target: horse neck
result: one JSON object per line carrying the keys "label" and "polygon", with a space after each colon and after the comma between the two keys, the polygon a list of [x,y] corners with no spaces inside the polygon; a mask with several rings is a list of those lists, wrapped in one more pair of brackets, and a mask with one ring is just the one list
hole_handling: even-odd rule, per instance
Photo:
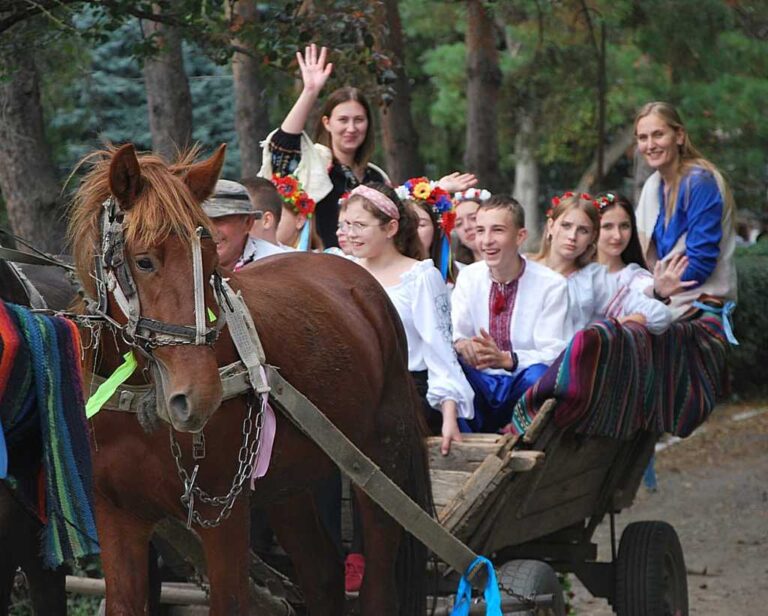
{"label": "horse neck", "polygon": [[0,259],[0,299],[7,302],[29,306],[29,298],[25,289],[10,263],[4,260]]}

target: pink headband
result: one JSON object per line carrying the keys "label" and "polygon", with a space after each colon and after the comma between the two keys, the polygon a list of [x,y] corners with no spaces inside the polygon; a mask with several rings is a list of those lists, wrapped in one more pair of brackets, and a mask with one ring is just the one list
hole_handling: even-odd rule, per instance
{"label": "pink headband", "polygon": [[350,192],[348,198],[355,196],[360,196],[366,199],[372,203],[385,214],[391,218],[399,220],[400,216],[399,211],[394,202],[385,195],[377,190],[363,185],[359,185]]}

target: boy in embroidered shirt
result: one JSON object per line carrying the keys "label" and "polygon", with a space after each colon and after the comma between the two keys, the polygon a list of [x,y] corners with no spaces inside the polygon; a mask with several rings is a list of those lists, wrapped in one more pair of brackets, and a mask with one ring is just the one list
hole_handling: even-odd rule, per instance
{"label": "boy in embroidered shirt", "polygon": [[509,423],[513,406],[527,388],[535,383],[562,351],[571,336],[567,322],[568,298],[567,285],[564,277],[537,263],[526,260],[518,253],[527,236],[522,206],[514,199],[505,195],[497,195],[480,205],[477,212],[476,240],[483,259],[464,268],[458,277],[452,297],[452,320],[454,345],[468,380],[475,392],[475,419],[460,422],[463,431],[495,432]]}

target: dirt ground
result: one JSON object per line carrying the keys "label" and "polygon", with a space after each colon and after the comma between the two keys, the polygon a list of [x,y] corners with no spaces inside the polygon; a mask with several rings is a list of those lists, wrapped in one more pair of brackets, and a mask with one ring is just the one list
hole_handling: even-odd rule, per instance
{"label": "dirt ground", "polygon": [[[673,524],[680,538],[688,571],[690,614],[706,616],[749,616],[768,613],[768,402],[748,404],[732,404],[719,407],[706,424],[687,439],[667,441],[657,455],[658,492],[652,493],[641,487],[634,507],[616,517],[619,533],[629,522],[645,520],[663,520]],[[607,616],[613,613],[605,600],[593,599],[575,579],[571,604],[579,616]],[[610,558],[609,527],[605,522],[598,531],[599,559],[606,560]]]}

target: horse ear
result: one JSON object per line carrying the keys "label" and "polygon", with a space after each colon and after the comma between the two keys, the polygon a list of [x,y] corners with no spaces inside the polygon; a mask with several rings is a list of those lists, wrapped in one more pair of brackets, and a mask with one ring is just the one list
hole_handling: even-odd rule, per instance
{"label": "horse ear", "polygon": [[184,179],[185,183],[198,203],[202,203],[205,200],[213,193],[224,162],[226,150],[226,144],[222,144],[212,156],[206,160],[195,164],[190,167]]}
{"label": "horse ear", "polygon": [[109,186],[111,194],[116,198],[121,208],[127,211],[132,207],[143,186],[140,167],[133,144],[128,143],[119,148],[112,157],[109,172]]}

